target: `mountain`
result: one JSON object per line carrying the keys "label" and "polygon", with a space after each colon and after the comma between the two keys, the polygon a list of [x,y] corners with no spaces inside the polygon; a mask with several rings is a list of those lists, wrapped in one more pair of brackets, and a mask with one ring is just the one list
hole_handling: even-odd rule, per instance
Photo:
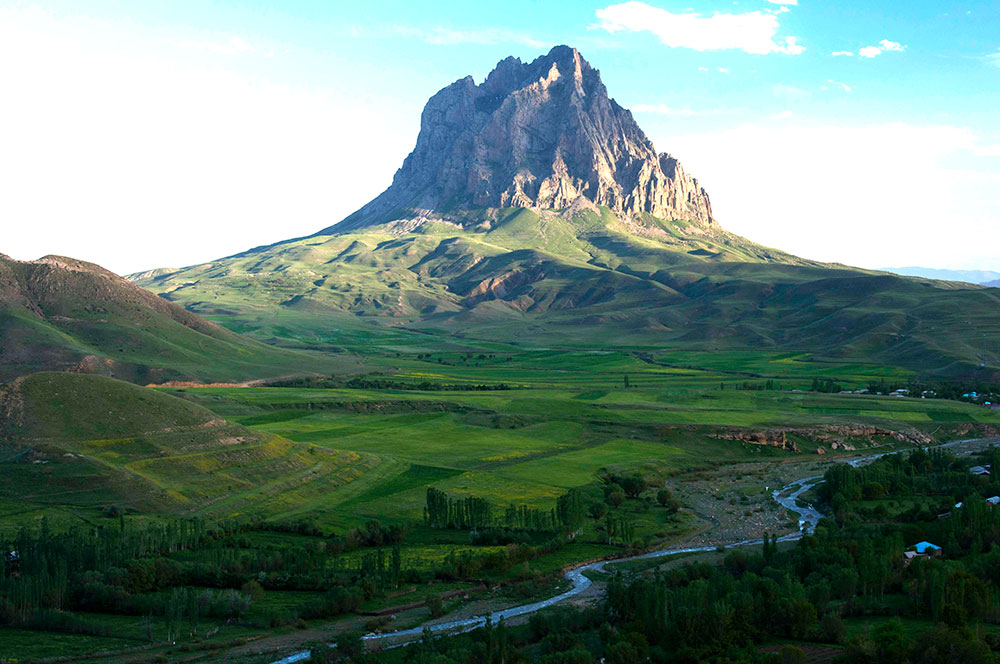
{"label": "mountain", "polygon": [[527,64],[511,58],[501,61],[480,85],[466,77],[439,91],[426,104],[417,141],[387,190],[347,218],[310,236],[255,249],[201,265],[136,278],[138,283],[165,298],[259,338],[275,338],[312,346],[336,342],[338,329],[409,330],[525,344],[720,349],[783,349],[946,372],[963,372],[977,366],[984,338],[1000,340],[998,294],[972,285],[909,278],[801,259],[725,231],[713,216],[706,191],[672,156],[658,153],[627,111],[609,97],[598,73],[573,49],[561,46]]}
{"label": "mountain", "polygon": [[650,214],[666,220],[684,220],[706,226],[714,222],[707,193],[669,154],[658,154],[629,112],[610,99],[599,74],[573,48],[559,46],[528,64],[511,57],[500,62],[482,84],[476,85],[471,76],[457,81],[432,96],[423,110],[416,146],[397,172],[391,185],[385,192],[334,227],[322,230],[317,235],[356,229],[432,211],[436,213],[487,208],[522,208],[565,209],[581,199],[607,208],[620,215]]}
{"label": "mountain", "polygon": [[248,339],[167,301],[92,263],[52,255],[33,262],[21,262],[0,254],[0,381],[37,371],[51,369],[103,374],[143,383],[171,380],[239,380],[285,375],[319,366],[334,367],[334,361],[273,347]]}
{"label": "mountain", "polygon": [[990,282],[1000,282],[1000,272],[981,270],[957,270],[917,267],[905,267],[893,268],[879,268],[880,270],[906,276],[911,276],[950,281],[959,281],[982,285],[990,285]]}
{"label": "mountain", "polygon": [[982,285],[993,288],[1000,288],[1000,279],[996,279],[998,280],[995,280],[983,283]]}

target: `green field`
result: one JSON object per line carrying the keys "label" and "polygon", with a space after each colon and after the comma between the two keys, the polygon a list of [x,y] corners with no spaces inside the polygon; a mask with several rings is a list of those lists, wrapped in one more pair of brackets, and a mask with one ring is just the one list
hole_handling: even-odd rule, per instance
{"label": "green field", "polygon": [[[419,601],[472,579],[449,578],[449,561],[507,553],[509,545],[475,543],[464,530],[434,530],[424,524],[425,491],[431,486],[454,498],[483,498],[501,512],[510,504],[548,512],[569,489],[579,488],[590,501],[602,501],[602,476],[641,473],[650,487],[640,499],[628,498],[608,514],[631,521],[638,546],[658,546],[706,528],[705,518],[685,504],[675,516],[652,503],[658,485],[683,486],[706,471],[736,464],[792,464],[816,459],[819,447],[829,455],[836,440],[857,447],[905,445],[888,433],[945,441],[1000,424],[1000,414],[974,405],[951,401],[808,392],[813,377],[833,378],[852,388],[879,380],[906,381],[913,375],[903,368],[819,362],[806,355],[673,353],[664,351],[483,348],[462,351],[437,348],[407,354],[383,347],[367,356],[368,381],[387,380],[388,388],[352,387],[335,375],[331,387],[143,388],[100,377],[66,374],[38,374],[18,384],[22,417],[1,448],[0,464],[6,481],[0,489],[0,540],[12,540],[21,528],[36,532],[44,521],[52,531],[114,527],[108,508],[121,508],[133,527],[195,518],[259,524],[202,552],[175,552],[168,558],[184,566],[251,553],[267,558],[288,551],[318,551],[329,574],[354,574],[377,549],[364,547],[335,554],[328,542],[372,521],[406,529],[399,553],[402,568],[422,579],[413,597]],[[587,518],[572,542],[501,571],[477,573],[498,583],[530,584],[526,594],[552,592],[548,576],[575,562],[625,551],[620,542],[608,543],[601,522]],[[211,619],[195,631],[206,644],[286,631],[324,597],[323,591],[274,588],[265,591],[248,614],[255,627],[215,631]],[[54,651],[77,654],[147,642],[147,626],[155,645],[167,632],[162,616],[147,623],[136,617],[120,630],[61,637],[57,646],[40,646],[30,631],[11,631],[11,653],[40,658]],[[781,429],[798,445],[798,452],[739,440],[738,434]],[[762,496],[763,487],[744,481],[716,497],[739,508],[747,492]],[[366,598],[362,610],[374,610],[408,602],[378,592]],[[103,629],[124,623],[125,617],[91,612],[82,617]],[[886,433],[869,437],[837,432],[864,425]],[[543,547],[550,534],[520,535],[525,545]],[[297,529],[307,523],[311,535],[277,531]],[[509,389],[457,389],[505,384]],[[325,620],[308,618],[310,630]],[[426,619],[426,608],[408,620]],[[445,584],[423,585],[435,577]],[[772,389],[757,389],[770,379]]]}

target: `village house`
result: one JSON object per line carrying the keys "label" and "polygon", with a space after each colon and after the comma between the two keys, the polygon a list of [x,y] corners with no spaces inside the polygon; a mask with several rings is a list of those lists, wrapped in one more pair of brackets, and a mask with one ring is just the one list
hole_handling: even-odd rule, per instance
{"label": "village house", "polygon": [[942,551],[941,547],[927,541],[923,541],[914,545],[913,550],[904,552],[904,565],[909,565],[914,559],[922,557],[937,557],[941,555]]}

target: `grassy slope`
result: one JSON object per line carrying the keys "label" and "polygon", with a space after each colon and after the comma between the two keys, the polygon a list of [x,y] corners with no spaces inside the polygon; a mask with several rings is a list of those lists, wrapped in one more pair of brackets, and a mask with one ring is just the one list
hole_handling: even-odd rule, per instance
{"label": "grassy slope", "polygon": [[368,336],[408,334],[401,330],[384,331],[387,324],[427,332],[445,331],[460,338],[547,345],[668,347],[706,350],[777,349],[820,352],[837,359],[851,358],[953,373],[970,369],[979,360],[983,347],[997,348],[1000,326],[994,325],[1000,291],[884,274],[801,260],[722,231],[691,231],[683,225],[648,217],[640,222],[621,222],[605,210],[580,212],[571,220],[553,212],[505,210],[467,215],[460,224],[430,221],[416,227],[396,222],[340,234],[311,237],[267,247],[185,270],[140,279],[142,285],[211,318],[268,341],[314,345],[352,345]]}
{"label": "grassy slope", "polygon": [[0,512],[6,500],[19,503],[23,513],[55,508],[76,514],[87,514],[113,503],[146,513],[218,516],[280,511],[283,504],[302,505],[353,481],[378,464],[378,459],[369,455],[327,450],[230,423],[199,405],[159,392],[102,376],[44,372],[18,379],[3,389],[0,406],[3,417],[0,463],[5,481],[0,490]]}
{"label": "grassy slope", "polygon": [[55,256],[28,264],[0,257],[0,381],[40,370],[73,368],[144,383],[175,379],[227,381],[276,376],[319,369],[331,371],[350,363],[333,358],[275,348],[241,336],[167,302],[94,265]]}
{"label": "grassy slope", "polygon": [[[371,359],[395,380],[453,383],[507,382],[524,388],[490,392],[266,388],[238,389],[210,388],[176,392],[246,426],[301,442],[381,458],[380,471],[328,496],[318,512],[313,505],[291,513],[337,527],[360,524],[369,518],[405,521],[420,519],[426,485],[453,493],[484,496],[500,506],[517,501],[548,508],[567,487],[594,484],[600,471],[642,468],[654,476],[709,466],[756,460],[790,461],[803,455],[717,438],[731,427],[759,430],[780,427],[802,429],[802,434],[792,434],[806,454],[831,443],[814,437],[825,427],[865,424],[893,430],[917,431],[943,439],[974,426],[1000,426],[1000,415],[982,408],[954,402],[792,392],[790,388],[807,388],[813,377],[834,377],[855,388],[876,379],[905,380],[909,373],[896,368],[816,362],[804,355],[661,353],[653,361],[625,352],[536,351],[469,359],[463,354],[436,354],[428,360],[388,356]],[[734,386],[753,377],[774,377],[784,390],[771,392],[737,391]],[[868,442],[835,435],[834,439],[863,445]],[[623,374],[630,376],[631,389],[622,389]],[[698,361],[708,366],[691,368]]]}

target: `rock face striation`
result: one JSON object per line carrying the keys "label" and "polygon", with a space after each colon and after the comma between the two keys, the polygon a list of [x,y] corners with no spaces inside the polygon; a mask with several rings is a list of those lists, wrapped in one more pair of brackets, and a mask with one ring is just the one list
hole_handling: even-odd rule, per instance
{"label": "rock face striation", "polygon": [[338,224],[320,232],[343,231],[434,212],[511,207],[563,209],[582,199],[609,208],[622,217],[646,213],[668,220],[683,220],[703,227],[715,224],[707,192],[669,154],[658,154],[629,112],[609,97],[599,75],[574,48],[559,46],[528,64],[511,57],[500,62],[482,84],[476,85],[471,76],[457,81],[435,94],[424,107],[418,141],[385,192]]}

